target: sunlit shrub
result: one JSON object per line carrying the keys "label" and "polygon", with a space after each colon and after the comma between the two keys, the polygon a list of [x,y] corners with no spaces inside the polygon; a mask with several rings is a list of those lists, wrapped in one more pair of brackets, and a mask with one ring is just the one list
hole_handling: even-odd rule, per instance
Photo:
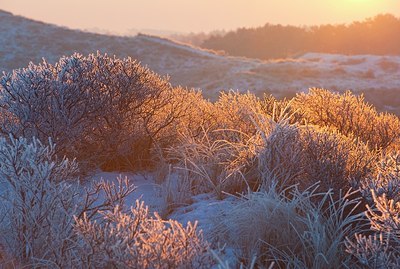
{"label": "sunlit shrub", "polygon": [[178,143],[169,150],[170,158],[181,173],[181,177],[190,179],[190,184],[194,193],[213,191],[221,197],[222,192],[232,192],[241,191],[250,187],[246,181],[248,163],[252,161],[255,145],[252,140],[256,132],[256,128],[252,121],[257,113],[262,113],[261,104],[258,98],[251,94],[241,94],[233,92],[221,93],[220,99],[214,104],[207,102],[202,102],[202,115],[204,120],[201,125],[193,129],[187,129],[178,136]]}
{"label": "sunlit shrub", "polygon": [[400,127],[400,121],[396,116],[385,113],[378,113],[375,108],[365,102],[363,96],[356,96],[349,92],[343,94],[333,93],[326,90],[313,88],[309,93],[297,95],[293,104],[294,108],[303,115],[304,121],[310,124],[314,124],[319,126],[332,128],[346,136],[354,136],[361,139],[363,142],[368,144],[372,149],[379,148],[385,149],[398,140]]}
{"label": "sunlit shrub", "polygon": [[218,128],[224,130],[228,130],[233,129],[244,133],[248,135],[254,134],[256,130],[254,126],[250,124],[252,115],[261,111],[261,103],[259,99],[254,95],[250,93],[242,94],[235,92],[231,91],[226,93],[222,92],[218,100],[215,104],[215,110],[216,114],[214,115],[218,123]]}
{"label": "sunlit shrub", "polygon": [[294,99],[290,99],[277,100],[274,96],[270,95],[265,95],[261,101],[261,113],[266,115],[274,121],[277,122],[283,119],[287,119],[292,124],[299,122],[301,118],[297,114],[293,106],[291,105]]}
{"label": "sunlit shrub", "polygon": [[283,188],[296,184],[303,190],[320,181],[320,187],[326,191],[332,188],[336,191],[349,188],[352,182],[358,182],[371,172],[376,155],[362,142],[357,139],[345,136],[333,130],[311,126],[290,123],[290,114],[276,113],[278,122],[273,120],[274,116],[263,113],[248,112],[249,121],[256,131],[251,134],[247,134],[235,129],[203,130],[200,136],[182,135],[179,144],[171,149],[171,154],[176,160],[175,166],[190,173],[191,183],[197,191],[235,192],[266,187],[274,182]]}
{"label": "sunlit shrub", "polygon": [[364,143],[354,138],[344,136],[339,133],[325,129],[307,127],[302,130],[302,140],[301,140],[304,157],[304,164],[306,175],[309,181],[314,182],[320,181],[320,187],[326,191],[331,188],[336,191],[341,189],[346,190],[350,187],[352,182],[359,182],[371,173],[375,160],[375,153],[371,151]]}
{"label": "sunlit shrub", "polygon": [[379,196],[371,189],[373,202],[373,206],[368,206],[367,217],[370,223],[370,229],[366,231],[371,234],[358,233],[354,237],[349,237],[346,244],[348,253],[352,256],[354,265],[351,267],[364,268],[398,268],[400,265],[400,202],[394,202],[394,200],[388,199],[385,194]]}
{"label": "sunlit shrub", "polygon": [[[175,165],[182,177],[190,180],[191,189],[194,194],[213,191],[221,198],[224,191],[231,192],[239,191],[246,185],[241,170],[247,159],[241,157],[242,154],[246,154],[246,147],[241,142],[231,142],[221,139],[215,140],[211,137],[219,136],[219,133],[213,135],[211,131],[207,130],[203,130],[201,134],[196,137],[185,135],[180,138],[181,143],[170,150],[170,155],[177,161]],[[223,136],[229,135],[229,132],[236,132],[233,130],[229,131],[225,130],[220,131],[225,132]],[[219,132],[217,129],[213,132]]]}
{"label": "sunlit shrub", "polygon": [[396,268],[400,266],[400,205],[399,196],[400,192],[399,157],[398,153],[394,152],[383,156],[381,160],[377,163],[373,173],[360,182],[359,186],[362,194],[367,203],[367,207],[366,216],[368,220],[369,229],[347,239],[347,250],[352,256],[353,268]]}
{"label": "sunlit shrub", "polygon": [[213,104],[203,98],[201,92],[196,90],[190,90],[177,87],[172,90],[168,100],[168,105],[160,111],[154,121],[148,128],[152,128],[153,137],[157,144],[158,153],[163,153],[165,158],[167,153],[164,149],[168,147],[172,147],[180,143],[179,138],[180,136],[185,135],[192,137],[196,137],[201,133],[204,126],[211,126],[215,120],[212,115],[213,111]]}
{"label": "sunlit shrub", "polygon": [[302,190],[317,182],[320,182],[320,186],[323,190],[327,191],[332,188],[336,191],[343,189],[347,189],[352,181],[358,181],[369,173],[373,164],[374,156],[363,143],[357,141],[326,129],[322,129],[312,126],[290,125],[286,119],[279,122],[270,121],[258,126],[259,132],[259,141],[256,147],[256,154],[257,162],[254,168],[260,173],[260,184],[267,186],[274,182],[283,188],[294,184],[298,184]]}
{"label": "sunlit shrub", "polygon": [[80,238],[84,241],[84,245],[81,251],[82,261],[83,265],[88,268],[107,268],[111,267],[122,268],[208,268],[212,265],[211,260],[207,253],[208,244],[203,240],[201,232],[196,231],[197,224],[188,223],[186,228],[175,220],[163,221],[156,213],[152,218],[144,204],[137,201],[135,206],[131,208],[131,212],[123,213],[117,206],[112,212],[103,212],[104,224],[100,224],[96,222],[92,222],[85,218],[78,220],[75,228]]}

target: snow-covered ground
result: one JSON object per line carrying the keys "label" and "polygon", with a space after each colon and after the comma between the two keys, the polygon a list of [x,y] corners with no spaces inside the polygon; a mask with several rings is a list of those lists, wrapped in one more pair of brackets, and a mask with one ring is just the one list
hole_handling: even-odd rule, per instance
{"label": "snow-covered ground", "polygon": [[298,58],[266,61],[219,55],[213,52],[174,42],[167,39],[152,36],[140,35],[133,37],[126,37],[96,34],[63,28],[30,20],[0,11],[0,70],[10,71],[15,68],[24,67],[31,61],[38,63],[43,57],[53,64],[63,55],[70,55],[75,51],[86,54],[98,51],[123,57],[131,56],[158,73],[170,76],[172,84],[202,89],[206,98],[216,99],[220,90],[228,90],[232,89],[244,92],[250,91],[260,95],[265,92],[274,94],[279,97],[288,95],[289,93],[305,91],[311,87],[322,87],[334,90],[342,91],[350,89],[355,92],[377,90],[400,91],[400,56],[384,56],[362,55],[350,56],[330,54],[308,53]]}
{"label": "snow-covered ground", "polygon": [[[137,188],[127,197],[125,206],[128,208],[135,205],[137,199],[144,202],[151,212],[156,212],[165,219],[171,219],[176,220],[185,225],[189,222],[193,223],[197,222],[197,227],[203,231],[204,238],[210,241],[214,240],[212,232],[215,231],[215,226],[219,224],[217,217],[221,215],[221,212],[226,212],[228,207],[229,208],[236,199],[233,197],[228,197],[222,200],[218,200],[215,195],[211,193],[201,194],[191,197],[190,202],[177,206],[168,214],[164,214],[167,207],[165,196],[165,188],[161,185],[156,183],[153,173],[148,172],[136,174],[134,173],[102,172],[98,172],[86,179],[88,183],[95,181],[103,180],[107,182],[113,182],[117,184],[119,178],[128,179],[129,183],[134,185]],[[235,264],[236,260],[232,247],[226,246],[218,255],[225,261],[229,261],[231,264]]]}
{"label": "snow-covered ground", "polygon": [[[137,199],[144,202],[151,212],[156,212],[160,214],[164,211],[167,206],[164,197],[163,185],[157,184],[152,173],[132,174],[134,173],[103,172],[99,172],[89,177],[89,181],[95,181],[104,180],[107,182],[113,182],[117,183],[117,178],[122,177],[123,179],[127,178],[129,182],[137,188],[126,198],[126,207],[134,206]],[[217,200],[215,195],[211,194],[201,194],[192,197],[190,203],[185,204],[178,206],[171,212],[163,216],[166,219],[173,219],[177,220],[183,224],[185,224],[189,221],[193,223],[196,221],[198,222],[198,227],[203,230],[206,237],[213,230],[214,220],[211,216],[217,216],[219,211],[225,206],[228,206],[232,199]]]}

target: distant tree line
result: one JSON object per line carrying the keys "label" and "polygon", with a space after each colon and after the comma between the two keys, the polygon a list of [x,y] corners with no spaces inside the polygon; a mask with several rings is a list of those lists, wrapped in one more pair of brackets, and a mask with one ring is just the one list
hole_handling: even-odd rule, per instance
{"label": "distant tree line", "polygon": [[275,25],[267,23],[265,26],[256,28],[240,28],[221,36],[214,35],[203,42],[202,47],[215,50],[223,50],[230,55],[266,59],[292,57],[307,52],[350,54],[400,55],[400,19],[390,14],[381,14],[371,18],[367,19],[361,22],[357,21],[350,24],[325,25],[306,27]]}

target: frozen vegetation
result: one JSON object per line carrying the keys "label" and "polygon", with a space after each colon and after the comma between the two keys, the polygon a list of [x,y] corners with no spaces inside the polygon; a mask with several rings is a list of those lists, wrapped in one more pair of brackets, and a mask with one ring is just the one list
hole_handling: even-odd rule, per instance
{"label": "frozen vegetation", "polygon": [[[367,96],[379,96],[380,109],[396,109],[395,89],[399,89],[400,57],[361,55],[355,56],[309,53],[295,59],[261,61],[227,56],[151,36],[122,37],[93,34],[65,29],[32,21],[1,11],[0,66],[5,71],[0,80],[0,267],[11,268],[328,268],[400,268],[400,119],[392,113],[380,112],[358,92],[365,89]],[[347,88],[354,91],[335,92]],[[46,60],[37,59],[42,54]]]}
{"label": "frozen vegetation", "polygon": [[251,93],[221,92],[215,102],[205,99],[199,91],[171,85],[166,77],[162,77],[129,58],[121,59],[98,53],[85,56],[77,54],[59,59],[54,65],[45,61],[2,75],[0,82],[0,162],[1,206],[0,233],[1,265],[5,267],[58,268],[398,268],[400,264],[399,138],[400,122],[398,116],[379,112],[360,96],[350,92],[338,93],[318,88],[313,88],[290,99],[277,99],[269,94],[259,97]]}

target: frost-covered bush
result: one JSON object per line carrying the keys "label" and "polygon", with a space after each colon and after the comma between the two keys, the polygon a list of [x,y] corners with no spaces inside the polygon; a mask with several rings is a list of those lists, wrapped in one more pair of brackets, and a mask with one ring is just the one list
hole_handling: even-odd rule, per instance
{"label": "frost-covered bush", "polygon": [[[348,193],[335,199],[330,192],[317,194],[312,188],[304,192],[300,192],[293,187],[280,193],[273,188],[266,191],[251,193],[242,197],[230,207],[222,211],[217,219],[218,224],[215,234],[219,239],[234,247],[239,260],[249,265],[255,260],[256,268],[267,268],[273,262],[280,268],[341,268],[349,259],[346,252],[345,243],[346,236],[350,236],[359,230],[357,222],[361,219],[361,215],[353,213],[358,204],[358,200],[350,198],[352,194]],[[289,191],[291,199],[287,196]]]}
{"label": "frost-covered bush", "polygon": [[192,105],[188,109],[185,120],[180,121],[180,133],[186,135],[193,137],[202,136],[206,129],[208,133],[209,141],[224,140],[231,142],[237,142],[242,139],[242,135],[249,136],[254,135],[256,131],[255,127],[251,124],[251,118],[256,114],[262,112],[261,102],[258,97],[249,93],[245,94],[241,94],[237,92],[230,91],[228,92],[221,92],[218,100],[213,103],[204,99],[199,93],[195,94],[184,94],[186,100],[190,101]]}
{"label": "frost-covered bush", "polygon": [[372,149],[379,148],[385,149],[398,141],[400,133],[400,120],[394,115],[383,113],[378,113],[374,107],[365,102],[363,96],[357,96],[349,92],[343,94],[333,93],[327,90],[312,88],[307,94],[303,93],[296,96],[293,105],[294,109],[300,114],[307,123],[335,129],[340,133],[346,136],[354,136],[361,139],[363,142],[368,144]]}
{"label": "frost-covered bush", "polygon": [[355,242],[348,239],[346,242],[346,248],[348,253],[353,257],[353,261],[348,263],[350,268],[367,268],[371,269],[394,268],[400,268],[400,253],[397,247],[395,250],[390,244],[390,238],[381,234],[366,235],[358,234],[355,235]]}
{"label": "frost-covered bush", "polygon": [[399,155],[397,151],[384,156],[376,165],[375,171],[359,183],[360,189],[363,196],[367,203],[367,207],[366,216],[368,220],[369,228],[365,231],[347,239],[347,251],[352,255],[353,268],[396,268],[400,267],[400,205],[399,196],[400,192]]}
{"label": "frost-covered bush", "polygon": [[[205,119],[200,128],[181,133],[177,145],[170,149],[169,156],[181,173],[181,178],[190,178],[189,184],[195,192],[214,191],[221,197],[222,192],[241,192],[250,188],[257,188],[260,184],[260,171],[256,168],[258,149],[262,146],[261,135],[258,129],[263,128],[269,130],[273,118],[279,119],[288,117],[285,111],[281,112],[277,106],[275,113],[270,115],[265,111],[260,100],[252,94],[240,94],[232,92],[222,93],[219,99],[215,104],[206,103],[201,106],[207,111],[203,114]],[[276,139],[280,145],[288,141],[280,141]]]}
{"label": "frost-covered bush", "polygon": [[317,128],[307,127],[302,130],[301,142],[304,156],[303,160],[305,173],[307,180],[313,182],[320,181],[320,187],[326,191],[331,188],[335,191],[342,189],[347,190],[354,181],[358,182],[371,173],[375,159],[375,154],[362,142],[357,139],[345,136],[337,132],[322,128]]}
{"label": "frost-covered bush", "polygon": [[271,121],[266,118],[259,118],[260,124],[257,124],[258,131],[255,150],[256,160],[253,165],[252,169],[256,171],[258,184],[267,188],[272,184],[277,184],[283,188],[297,183],[303,186],[312,184],[304,177],[306,164],[303,159],[305,158],[301,141],[301,131],[297,125],[291,125],[285,120],[278,122]]}
{"label": "frost-covered bush", "polygon": [[[208,192],[213,191],[221,198],[222,192],[226,191],[229,192],[241,191],[241,188],[245,186],[241,169],[245,163],[240,158],[241,153],[246,154],[246,150],[241,142],[230,142],[226,140],[218,139],[213,140],[212,136],[216,137],[220,134],[211,134],[220,131],[216,130],[212,132],[203,129],[202,133],[196,136],[183,135],[180,139],[180,143],[170,150],[170,156],[178,161],[175,165],[181,177],[187,179],[193,194]],[[231,132],[237,132],[233,130],[222,130],[224,136]]]}
{"label": "frost-covered bush", "polygon": [[65,244],[69,245],[68,241],[71,235],[71,228],[73,220],[72,215],[76,213],[76,201],[77,189],[69,183],[74,180],[77,169],[76,163],[65,159],[55,162],[53,158],[54,150],[52,143],[47,147],[43,146],[38,140],[33,139],[31,144],[24,139],[11,139],[9,144],[5,138],[0,138],[0,180],[3,187],[1,199],[5,209],[2,227],[2,242],[6,242],[7,248],[17,258],[30,263],[32,258],[40,260],[48,259],[61,260],[63,255],[70,255],[62,250],[61,246]]}
{"label": "frost-covered bush", "polygon": [[186,134],[190,133],[193,135],[199,132],[203,123],[207,120],[207,106],[211,103],[203,99],[200,91],[185,89],[178,87],[172,89],[159,97],[165,102],[165,107],[150,106],[147,112],[151,117],[143,120],[146,133],[145,137],[152,138],[148,141],[152,144],[144,148],[149,148],[153,160],[159,167],[160,161],[164,161],[168,156],[166,149],[180,143],[178,137],[182,134]]}
{"label": "frost-covered bush", "polygon": [[219,119],[215,116],[217,115],[215,105],[211,102],[205,99],[200,91],[191,91],[180,89],[179,92],[179,97],[182,102],[188,105],[186,109],[186,113],[177,121],[178,124],[174,126],[176,129],[178,138],[176,142],[178,144],[180,143],[179,138],[182,135],[186,135],[192,137],[196,137],[202,134],[204,129],[219,129],[218,125]]}
{"label": "frost-covered bush", "polygon": [[196,224],[189,223],[184,228],[179,222],[172,220],[164,221],[156,214],[152,217],[143,203],[137,201],[135,206],[131,208],[131,212],[123,213],[117,206],[112,212],[103,212],[104,224],[93,222],[85,218],[78,220],[75,227],[78,234],[84,243],[83,249],[81,250],[82,264],[85,268],[205,268],[210,268],[212,264],[212,260],[207,253],[208,245],[203,239],[201,233],[196,230]]}
{"label": "frost-covered bush", "polygon": [[353,263],[352,267],[357,268],[400,268],[400,202],[394,202],[394,200],[388,199],[385,194],[378,196],[372,189],[373,207],[367,206],[368,209],[366,214],[370,224],[370,229],[366,231],[370,234],[358,233],[354,237],[349,237],[346,244],[348,253],[350,253],[353,259]]}
{"label": "frost-covered bush", "polygon": [[180,106],[183,102],[174,102],[172,88],[166,79],[160,77],[142,66],[130,58],[121,60],[97,53],[84,57],[78,54],[62,58],[54,65],[44,62],[38,65],[30,64],[27,68],[15,70],[11,73],[6,74],[1,78],[0,108],[10,114],[2,118],[0,129],[3,133],[11,133],[15,136],[36,137],[44,142],[49,136],[58,144],[57,153],[71,157],[76,157],[82,166],[86,163],[93,166],[112,160],[111,166],[118,166],[115,162],[124,162],[134,167],[137,160],[149,158],[150,150],[156,141],[157,134],[172,123],[183,112]]}
{"label": "frost-covered bush", "polygon": [[[119,186],[112,185],[101,181],[89,188],[85,188],[79,185],[77,177],[77,165],[75,161],[56,158],[54,145],[50,140],[47,146],[43,145],[38,139],[34,138],[29,142],[24,138],[15,139],[11,137],[8,140],[0,137],[0,183],[2,187],[0,199],[2,207],[2,216],[0,224],[1,232],[0,243],[9,256],[15,258],[19,263],[32,267],[75,267],[79,261],[79,242],[73,229],[74,221],[74,216],[79,219],[85,214],[89,219],[97,218],[99,210],[109,210],[118,204],[122,204],[126,196],[133,191],[133,186],[121,181]],[[102,201],[97,198],[101,193],[103,197]]]}
{"label": "frost-covered bush", "polygon": [[208,245],[195,225],[189,224],[185,227],[175,221],[164,221],[156,214],[151,218],[147,208],[139,202],[127,212],[125,208],[125,199],[135,188],[126,180],[118,179],[118,185],[101,181],[93,183],[91,187],[84,187],[79,184],[76,162],[65,159],[57,159],[54,145],[51,140],[46,147],[37,138],[32,138],[31,142],[24,138],[14,139],[0,138],[0,183],[3,189],[0,198],[2,207],[0,227],[1,234],[0,243],[4,252],[3,256],[11,257],[21,265],[36,268],[107,268],[111,266],[122,268],[209,268],[212,262],[207,253]]}
{"label": "frost-covered bush", "polygon": [[373,173],[370,174],[362,180],[353,184],[360,188],[364,198],[371,204],[373,204],[372,191],[378,196],[386,195],[387,199],[392,200],[396,202],[400,201],[400,156],[398,152],[393,152],[384,156],[380,161],[376,163]]}
{"label": "frost-covered bush", "polygon": [[322,190],[327,191],[332,188],[336,191],[343,189],[347,189],[352,181],[358,181],[369,173],[374,156],[362,142],[349,138],[327,129],[323,129],[313,126],[304,126],[297,124],[289,124],[289,119],[285,119],[275,122],[267,118],[261,118],[257,124],[258,136],[255,148],[255,154],[256,162],[253,163],[252,169],[258,173],[258,180],[260,185],[269,187],[272,182],[283,188],[296,184],[303,190],[316,183],[318,181]]}
{"label": "frost-covered bush", "polygon": [[[242,94],[236,92],[230,91],[226,93],[224,92],[220,93],[219,99],[215,102],[214,115],[218,129],[223,130],[229,130],[233,129],[241,132],[247,135],[253,135],[256,131],[255,125],[249,124],[252,116],[257,113],[260,113],[261,109],[262,109],[260,100],[255,95],[250,93]],[[219,135],[223,134],[221,131]]]}
{"label": "frost-covered bush", "polygon": [[378,197],[372,190],[372,195],[374,203],[374,207],[368,207],[367,216],[371,223],[371,229],[375,231],[388,233],[393,236],[398,240],[400,236],[400,202],[394,202],[394,200],[387,198],[385,194]]}
{"label": "frost-covered bush", "polygon": [[272,115],[267,115],[262,112],[257,113],[253,111],[248,116],[250,123],[256,131],[248,134],[236,129],[227,129],[205,130],[196,136],[182,135],[178,144],[172,148],[170,156],[174,157],[176,161],[175,167],[189,174],[193,188],[200,192],[209,191],[214,191],[219,195],[223,192],[235,193],[262,187],[268,187],[272,184],[276,184],[283,189],[296,183],[303,190],[318,182],[323,190],[327,191],[332,188],[336,191],[349,188],[352,182],[358,182],[371,172],[375,156],[363,142],[343,135],[330,129],[290,123],[290,115],[277,112],[276,116],[279,121],[274,121]]}
{"label": "frost-covered bush", "polygon": [[293,124],[301,121],[301,116],[297,112],[292,104],[294,100],[292,99],[288,99],[284,98],[283,100],[279,100],[274,97],[275,96],[264,94],[263,99],[259,102],[261,102],[261,111],[275,122],[279,122],[280,120],[285,119],[289,120],[289,123]]}

